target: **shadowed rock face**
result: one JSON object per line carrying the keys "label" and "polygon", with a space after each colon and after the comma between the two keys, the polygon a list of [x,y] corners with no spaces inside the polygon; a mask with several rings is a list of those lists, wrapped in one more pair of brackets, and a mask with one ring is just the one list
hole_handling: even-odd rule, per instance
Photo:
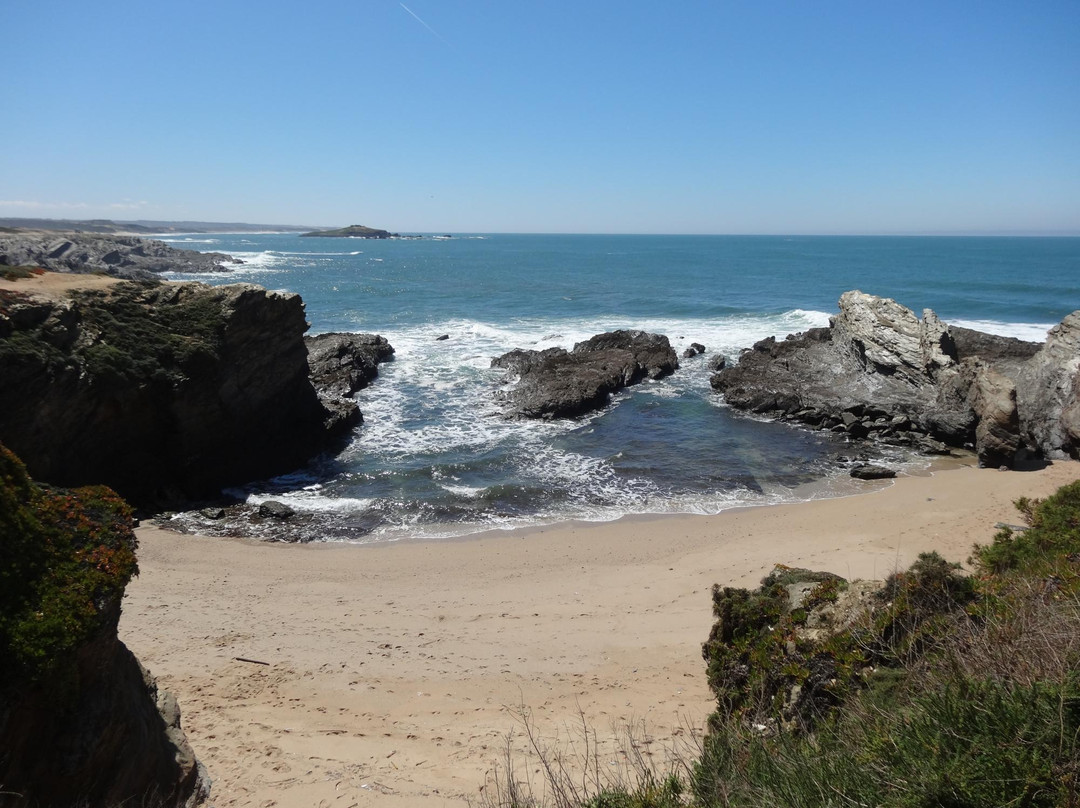
{"label": "shadowed rock face", "polygon": [[34,266],[60,272],[87,273],[101,273],[120,278],[136,280],[152,279],[161,272],[183,272],[188,273],[229,271],[229,267],[243,261],[221,253],[205,253],[174,248],[160,241],[124,236],[38,231],[21,231],[0,234],[0,266]]}
{"label": "shadowed rock face", "polygon": [[102,290],[83,290],[61,298],[7,291],[0,293],[0,438],[22,457],[35,477],[61,486],[103,482],[138,504],[159,505],[213,494],[223,487],[294,470],[347,433],[350,422],[324,407],[309,379],[303,303],[297,295],[276,293],[246,283],[213,288],[198,283],[160,284],[119,283]]}
{"label": "shadowed rock face", "polygon": [[815,329],[779,342],[771,338],[758,343],[735,364],[713,375],[711,385],[735,408],[770,414],[864,438],[940,451],[946,446],[973,446],[985,465],[1011,465],[1022,445],[1045,453],[1077,451],[1076,431],[1070,432],[1070,402],[1077,400],[1076,369],[1067,357],[1075,357],[1080,314],[1070,315],[1046,346],[962,329],[950,329],[928,309],[921,320],[896,302],[852,290],[840,298],[840,310],[829,329]]}
{"label": "shadowed rock face", "polygon": [[73,490],[43,488],[29,480],[21,463],[0,445],[0,657],[0,804],[8,806],[111,808],[120,804],[193,806],[205,798],[209,784],[184,735],[175,699],[158,685],[116,635],[124,589],[136,569],[130,508],[109,490],[99,486]]}
{"label": "shadowed rock face", "polygon": [[516,379],[516,386],[496,393],[506,406],[506,413],[512,417],[541,418],[575,417],[605,406],[613,392],[646,379],[656,379],[668,375],[678,368],[678,359],[666,336],[623,330],[598,335],[574,346],[571,352],[556,348],[538,352],[516,349],[493,360],[492,366],[508,370],[505,381],[512,383]]}

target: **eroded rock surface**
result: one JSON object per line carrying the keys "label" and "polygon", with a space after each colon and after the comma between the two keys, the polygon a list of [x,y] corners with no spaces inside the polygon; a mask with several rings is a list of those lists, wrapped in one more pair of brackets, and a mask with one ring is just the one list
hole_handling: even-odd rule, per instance
{"label": "eroded rock surface", "polygon": [[1025,447],[1041,452],[1075,453],[1080,424],[1077,376],[1080,313],[1074,314],[1055,330],[1047,346],[945,326],[931,310],[924,310],[922,318],[892,300],[852,291],[841,296],[839,311],[829,328],[816,329],[779,341],[772,338],[759,342],[733,366],[722,368],[712,377],[712,385],[732,406],[849,434],[855,439],[872,439],[941,453],[946,446],[974,448],[985,465],[1012,465],[1018,449]]}
{"label": "eroded rock surface", "polygon": [[88,273],[101,273],[120,278],[135,280],[151,279],[163,272],[199,273],[229,271],[230,266],[244,263],[239,259],[220,253],[205,253],[174,248],[161,241],[136,237],[84,233],[23,230],[10,233],[0,233],[0,266],[35,266],[59,272]]}
{"label": "eroded rock surface", "polygon": [[639,331],[621,330],[598,335],[575,345],[572,351],[556,348],[538,351],[516,349],[493,360],[491,365],[508,371],[504,381],[514,386],[498,392],[509,416],[535,418],[575,417],[605,406],[613,392],[646,379],[658,379],[678,369],[678,357],[665,336]]}

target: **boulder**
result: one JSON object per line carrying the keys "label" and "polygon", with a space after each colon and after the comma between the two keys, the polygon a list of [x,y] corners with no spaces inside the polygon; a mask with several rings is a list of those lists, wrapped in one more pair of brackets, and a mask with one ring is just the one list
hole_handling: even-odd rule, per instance
{"label": "boulder", "polygon": [[1019,423],[1015,382],[978,359],[966,359],[964,363],[966,372],[971,375],[970,388],[970,403],[976,417],[975,446],[980,463],[987,467],[1013,466],[1020,444]]}
{"label": "boulder", "polygon": [[851,468],[849,473],[851,477],[863,480],[874,480],[895,478],[896,474],[895,470],[873,464],[865,463],[855,465]]}
{"label": "boulder", "polygon": [[1036,447],[1051,458],[1080,457],[1080,311],[1075,311],[1064,318],[1060,324],[1051,329],[1042,348],[1024,364],[1018,372],[1016,389],[1021,433],[1029,446]]}
{"label": "boulder", "polygon": [[308,354],[309,375],[323,405],[330,414],[326,422],[327,428],[332,431],[350,428],[363,420],[358,404],[350,397],[367,386],[378,376],[378,365],[393,358],[394,350],[384,337],[370,334],[327,333],[305,338]]}
{"label": "boulder", "polygon": [[503,382],[512,385],[497,394],[505,405],[507,414],[513,417],[538,418],[573,417],[601,408],[607,404],[613,392],[646,379],[658,379],[678,369],[678,359],[666,336],[623,330],[598,335],[575,345],[572,351],[556,348],[538,352],[516,349],[493,360],[492,366],[508,370]]}

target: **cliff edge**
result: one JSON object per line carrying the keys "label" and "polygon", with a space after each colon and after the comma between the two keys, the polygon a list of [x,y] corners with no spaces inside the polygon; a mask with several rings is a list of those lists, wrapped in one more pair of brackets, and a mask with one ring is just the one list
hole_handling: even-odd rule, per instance
{"label": "cliff edge", "polygon": [[138,505],[160,505],[214,495],[223,487],[292,471],[345,436],[361,416],[355,406],[326,407],[309,378],[304,307],[299,295],[269,291],[250,284],[211,287],[197,283],[110,282],[99,277],[72,288],[68,276],[56,276],[58,288],[46,289],[29,282],[0,283],[0,439],[21,457],[35,478],[59,485],[107,484]]}

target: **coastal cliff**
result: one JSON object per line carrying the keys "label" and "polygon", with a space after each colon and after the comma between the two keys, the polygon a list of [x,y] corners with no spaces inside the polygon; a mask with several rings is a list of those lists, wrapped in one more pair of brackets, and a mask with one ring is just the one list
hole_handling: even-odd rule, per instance
{"label": "coastal cliff", "polygon": [[161,241],[130,236],[70,232],[0,229],[0,267],[39,267],[57,272],[96,273],[132,280],[149,280],[164,272],[202,273],[207,272],[229,272],[230,266],[244,263],[240,259],[221,253],[192,251],[173,248]]}
{"label": "coastal cliff", "polygon": [[14,282],[0,289],[0,439],[21,456],[35,477],[59,485],[107,484],[138,505],[159,505],[217,494],[221,487],[292,471],[345,436],[360,417],[356,405],[332,408],[322,402],[309,377],[304,308],[299,295],[273,292],[248,284],[211,287],[196,283],[166,284],[115,282],[57,293]]}
{"label": "coastal cliff", "polygon": [[0,764],[0,804],[52,808],[111,806],[128,803],[194,806],[204,799],[210,786],[181,729],[179,708],[171,694],[158,688],[156,682],[118,638],[117,629],[125,587],[137,570],[130,507],[102,485],[65,491],[33,483],[18,459],[0,444]]}
{"label": "coastal cliff", "polygon": [[813,329],[780,341],[771,338],[758,342],[735,363],[712,376],[712,386],[730,406],[868,439],[940,452],[950,447],[973,447],[985,466],[1012,466],[1022,448],[1050,458],[1076,456],[1080,446],[1080,313],[1074,313],[1052,331],[1045,345],[949,327],[927,308],[921,318],[894,301],[852,290],[840,298],[839,311],[828,328]]}

